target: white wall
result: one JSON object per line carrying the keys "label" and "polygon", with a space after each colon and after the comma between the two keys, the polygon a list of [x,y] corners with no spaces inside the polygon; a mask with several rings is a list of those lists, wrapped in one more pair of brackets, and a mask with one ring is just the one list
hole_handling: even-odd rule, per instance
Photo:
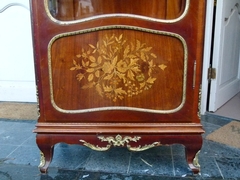
{"label": "white wall", "polygon": [[1,26],[0,31],[0,101],[11,101],[32,102],[36,102],[36,90],[34,70],[33,53],[32,43],[31,26],[29,4],[29,0],[0,0],[0,22]]}

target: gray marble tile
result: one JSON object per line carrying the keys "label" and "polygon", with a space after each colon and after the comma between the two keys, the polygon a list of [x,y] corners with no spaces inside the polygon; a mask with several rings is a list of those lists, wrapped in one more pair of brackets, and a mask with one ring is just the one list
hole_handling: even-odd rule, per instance
{"label": "gray marble tile", "polygon": [[171,146],[172,150],[172,154],[175,155],[185,155],[185,146],[181,144],[175,144]]}
{"label": "gray marble tile", "polygon": [[177,176],[184,177],[193,175],[192,170],[190,169],[185,156],[184,157],[184,153],[183,155],[173,155],[174,171],[174,175]]}
{"label": "gray marble tile", "polygon": [[[68,170],[62,169],[55,170],[57,169],[50,169],[49,173],[44,175],[41,175],[41,176],[40,180],[78,180],[82,173],[81,171],[71,170],[72,171]],[[85,176],[83,175],[83,177],[87,177]],[[84,180],[86,180],[85,178]]]}
{"label": "gray marble tile", "polygon": [[205,156],[210,156],[212,155],[208,152],[211,152],[211,150],[209,150],[208,142],[205,140],[203,140],[202,146],[200,151],[200,155]]}
{"label": "gray marble tile", "polygon": [[5,158],[7,158],[9,154],[10,154],[18,148],[20,146],[12,145],[4,145],[0,144],[0,159]]}
{"label": "gray marble tile", "polygon": [[208,123],[205,123],[204,128],[205,133],[203,134],[202,135],[203,138],[206,138],[207,135],[211,133],[220,128],[222,127],[220,126]]}
{"label": "gray marble tile", "polygon": [[[4,134],[5,134],[10,131],[10,132],[13,131],[15,130],[11,127],[15,124],[14,123],[10,121],[11,122],[3,120],[0,119],[0,137],[4,136]],[[1,138],[0,140],[0,145],[1,143]]]}
{"label": "gray marble tile", "polygon": [[9,155],[7,157],[9,160],[5,162],[7,163],[16,164],[26,165],[37,166],[39,165],[40,155],[39,151],[37,147],[29,146],[20,146],[16,149]]}
{"label": "gray marble tile", "polygon": [[91,152],[91,155],[88,161],[84,167],[87,170],[103,172],[125,173],[127,173],[128,169],[131,152],[129,151],[125,148],[111,148],[110,150],[102,152],[94,151]]}
{"label": "gray marble tile", "polygon": [[33,135],[30,131],[28,132],[14,131],[13,129],[12,131],[8,130],[8,131],[3,132],[0,137],[0,144],[7,145],[21,145],[23,143]]}
{"label": "gray marble tile", "polygon": [[41,179],[38,168],[34,166],[18,165],[8,164],[3,165],[5,166],[0,166],[0,179],[3,180],[39,180]]}
{"label": "gray marble tile", "polygon": [[199,163],[201,167],[200,172],[201,170],[200,174],[201,172],[201,177],[206,178],[218,178],[222,179],[223,178],[216,163],[216,161],[214,157],[203,156],[202,157],[200,153],[199,158]]}
{"label": "gray marble tile", "polygon": [[53,157],[52,162],[50,165],[50,167],[55,167],[69,169],[82,169],[84,164],[85,164],[88,159],[91,152],[91,150],[85,147],[78,145],[72,145],[62,144],[62,142],[60,146],[60,144],[54,148],[54,153]]}
{"label": "gray marble tile", "polygon": [[206,156],[223,157],[229,157],[236,158],[240,158],[240,150],[236,148],[235,148],[222,144],[212,141],[205,140],[205,145],[204,152]]}
{"label": "gray marble tile", "polygon": [[209,114],[206,115],[201,117],[201,119],[202,123],[206,122],[221,126],[223,126],[231,122],[233,120],[231,119],[219,116],[213,115],[209,113]]}
{"label": "gray marble tile", "polygon": [[37,147],[36,140],[36,135],[35,134],[31,134],[28,138],[28,139],[25,140],[22,144],[22,146],[32,146]]}
{"label": "gray marble tile", "polygon": [[14,122],[16,121],[14,121],[3,119],[0,118],[0,129],[8,130],[12,128],[13,125],[14,127]]}
{"label": "gray marble tile", "polygon": [[224,178],[226,179],[233,178],[240,178],[240,158],[228,158],[224,157],[222,158],[216,158],[216,161]]}
{"label": "gray marble tile", "polygon": [[139,174],[158,175],[167,175],[172,176],[174,175],[173,168],[172,156],[170,155],[164,155],[154,154],[142,152],[141,152],[132,153],[132,154],[129,172],[131,174]]}
{"label": "gray marble tile", "polygon": [[27,132],[33,133],[33,129],[35,128],[36,121],[24,120],[26,121],[18,121],[14,122],[14,126],[13,124],[12,129],[14,129],[14,131]]}
{"label": "gray marble tile", "polygon": [[120,174],[112,173],[97,172],[74,170],[69,170],[53,168],[49,168],[49,173],[47,174],[39,174],[38,169],[37,167],[29,166],[24,166],[10,165],[11,164],[4,166],[0,166],[0,179],[3,180],[192,180],[196,178],[192,177],[187,177],[181,178],[181,177],[159,176],[137,175]]}
{"label": "gray marble tile", "polygon": [[163,145],[164,146],[160,146],[152,148],[151,148],[147,150],[140,152],[141,153],[143,152],[144,154],[163,155],[170,155],[171,153],[171,146]]}

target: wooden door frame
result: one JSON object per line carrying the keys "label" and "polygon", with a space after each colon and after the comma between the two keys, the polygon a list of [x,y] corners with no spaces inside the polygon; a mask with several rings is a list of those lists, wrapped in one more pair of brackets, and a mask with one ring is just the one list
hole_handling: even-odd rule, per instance
{"label": "wooden door frame", "polygon": [[[211,57],[211,53],[215,53],[210,51],[212,51],[211,45],[212,46],[213,41],[212,32],[216,33],[215,32],[214,25],[214,8],[216,0],[210,0],[208,1],[207,2],[206,22],[205,34],[204,53],[203,63],[202,78],[202,85],[201,104],[201,108],[200,112],[202,116],[203,115],[208,111],[207,105],[208,107],[209,91],[210,91],[209,86],[210,85],[207,75],[208,77],[208,70],[210,66]],[[215,40],[221,40],[219,39],[220,37],[218,36],[217,35]],[[240,70],[238,71],[239,75],[240,75]],[[239,66],[240,68],[240,63]]]}
{"label": "wooden door frame", "polygon": [[200,98],[201,103],[201,107],[200,111],[201,115],[204,115],[207,111],[208,93],[208,88],[209,84],[208,77],[208,69],[210,64],[211,54],[212,38],[213,24],[214,10],[214,6],[215,0],[209,0],[207,1],[206,14],[205,32],[204,51],[203,62],[202,79],[202,83],[201,100]]}

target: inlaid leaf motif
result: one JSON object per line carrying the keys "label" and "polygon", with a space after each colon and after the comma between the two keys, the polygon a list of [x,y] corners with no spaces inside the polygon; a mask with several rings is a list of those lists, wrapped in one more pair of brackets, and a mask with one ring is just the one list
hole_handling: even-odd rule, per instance
{"label": "inlaid leaf motif", "polygon": [[157,78],[153,78],[149,77],[147,81],[147,83],[153,84],[156,79]]}
{"label": "inlaid leaf motif", "polygon": [[74,59],[73,61],[74,67],[71,67],[70,69],[71,71],[76,70],[82,69],[82,68]]}
{"label": "inlaid leaf motif", "polygon": [[85,70],[87,71],[85,72],[91,73],[95,71],[95,69],[93,68],[89,68]]}
{"label": "inlaid leaf motif", "polygon": [[93,74],[89,74],[88,79],[89,82],[93,80],[94,76]]}
{"label": "inlaid leaf motif", "polygon": [[142,82],[144,83],[140,83],[140,87],[142,90],[144,86],[145,88],[146,82]]}
{"label": "inlaid leaf motif", "polygon": [[128,71],[127,76],[128,78],[134,81],[135,80],[134,77],[135,76],[133,72],[132,71]]}
{"label": "inlaid leaf motif", "polygon": [[136,46],[136,50],[139,50],[141,48],[141,44],[139,40],[137,40]]}
{"label": "inlaid leaf motif", "polygon": [[121,40],[123,36],[123,34],[122,34],[118,37],[120,38],[115,37],[116,41],[119,43],[121,43]]}
{"label": "inlaid leaf motif", "polygon": [[113,78],[113,74],[110,74],[106,76],[105,75],[104,80],[111,80]]}
{"label": "inlaid leaf motif", "polygon": [[76,76],[78,81],[81,81],[84,77],[85,76],[81,73],[78,73],[80,74],[76,74],[78,75]]}
{"label": "inlaid leaf motif", "polygon": [[128,53],[129,55],[130,50],[130,46],[128,45],[127,45],[124,51],[124,57],[127,57]]}
{"label": "inlaid leaf motif", "polygon": [[94,56],[89,56],[89,60],[92,62],[96,62],[96,60]]}
{"label": "inlaid leaf motif", "polygon": [[101,64],[102,62],[102,57],[100,55],[97,60],[98,64]]}
{"label": "inlaid leaf motif", "polygon": [[86,83],[86,84],[82,86],[82,89],[88,89],[94,87],[95,83],[91,82],[90,83]]}
{"label": "inlaid leaf motif", "polygon": [[150,54],[153,58],[157,58],[156,54],[152,53]]}
{"label": "inlaid leaf motif", "polygon": [[125,90],[121,89],[123,88],[121,87],[116,89],[113,91],[117,94],[127,94]]}
{"label": "inlaid leaf motif", "polygon": [[103,86],[105,92],[112,92],[113,90],[114,89],[110,86]]}
{"label": "inlaid leaf motif", "polygon": [[80,53],[76,54],[73,60],[73,66],[69,68],[72,71],[77,71],[76,79],[81,82],[81,89],[89,89],[95,87],[96,92],[102,97],[110,98],[114,102],[128,97],[132,97],[138,95],[151,88],[157,79],[156,73],[158,68],[163,71],[167,68],[167,64],[163,63],[159,64],[156,63],[157,55],[153,52],[154,48],[144,43],[137,39],[136,41],[128,41],[128,39],[124,38],[124,34],[114,35],[113,33],[110,37],[107,33],[104,37],[95,44],[88,44],[86,48],[81,48]]}
{"label": "inlaid leaf motif", "polygon": [[89,66],[90,62],[88,61],[86,61],[85,65],[88,66]]}
{"label": "inlaid leaf motif", "polygon": [[95,72],[95,75],[98,79],[100,76],[100,71],[98,70]]}
{"label": "inlaid leaf motif", "polygon": [[103,92],[102,88],[100,84],[96,84],[96,91],[97,91],[99,95],[103,97]]}
{"label": "inlaid leaf motif", "polygon": [[166,67],[167,69],[167,66],[163,64],[162,64],[158,66],[160,67],[159,68],[163,70],[165,70]]}
{"label": "inlaid leaf motif", "polygon": [[91,62],[90,67],[97,67],[99,65],[96,63],[92,63]]}
{"label": "inlaid leaf motif", "polygon": [[94,45],[90,44],[89,45],[92,49],[96,49],[96,47]]}

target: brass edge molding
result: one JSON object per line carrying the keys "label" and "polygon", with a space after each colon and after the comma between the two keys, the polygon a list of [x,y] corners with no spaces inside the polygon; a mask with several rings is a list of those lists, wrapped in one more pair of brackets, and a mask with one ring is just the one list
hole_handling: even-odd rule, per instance
{"label": "brass edge molding", "polygon": [[46,163],[45,158],[45,157],[42,151],[40,151],[40,163],[38,167],[40,168],[44,167],[45,163]]}
{"label": "brass edge molding", "polygon": [[[115,110],[125,110],[136,111],[153,113],[164,114],[174,113],[178,111],[184,106],[186,99],[186,94],[187,74],[188,52],[187,44],[183,37],[181,35],[174,33],[165,31],[161,31],[144,28],[133,26],[129,26],[113,25],[111,26],[105,26],[87,29],[69,32],[59,34],[53,37],[50,41],[48,45],[48,63],[49,73],[50,91],[50,95],[52,106],[58,111],[64,113],[70,114],[83,113],[100,111]],[[163,35],[172,37],[176,38],[180,40],[183,46],[184,52],[184,56],[183,85],[182,89],[183,89],[182,101],[180,105],[174,109],[166,110],[158,110],[132,107],[118,106],[103,107],[97,108],[82,109],[74,110],[66,110],[61,108],[55,103],[54,98],[52,73],[51,58],[51,48],[54,42],[58,39],[64,37],[82,34],[94,32],[104,30],[108,30],[111,29],[123,29],[140,31],[159,35]]]}
{"label": "brass edge molding", "polygon": [[146,20],[155,22],[166,23],[174,23],[182,20],[187,14],[189,10],[190,4],[190,0],[186,0],[186,3],[184,11],[180,17],[174,19],[168,20],[161,19],[148,17],[146,16],[136,15],[124,13],[116,13],[110,14],[98,15],[91,17],[81,19],[77,20],[67,21],[61,21],[54,18],[51,14],[49,8],[48,1],[50,0],[44,0],[44,4],[46,13],[49,18],[52,21],[58,24],[63,25],[67,25],[80,23],[89,21],[104,18],[119,17],[132,18]]}
{"label": "brass edge molding", "polygon": [[122,137],[122,136],[118,134],[118,135],[114,136],[116,137],[110,136],[106,137],[102,136],[98,136],[98,139],[102,141],[100,142],[108,142],[107,146],[103,147],[99,147],[98,145],[94,145],[85,141],[86,140],[78,140],[83,143],[83,145],[93,150],[100,151],[104,151],[109,150],[112,146],[116,147],[125,146],[126,143],[127,148],[131,151],[142,151],[158,146],[162,144],[159,142],[155,142],[149,145],[140,146],[136,147],[131,147],[129,144],[129,142],[136,142],[140,140],[142,138],[138,136],[131,137],[129,136]]}
{"label": "brass edge molding", "polygon": [[38,86],[36,86],[36,91],[37,105],[37,113],[39,119],[40,116],[40,108],[39,99]]}
{"label": "brass edge molding", "polygon": [[201,151],[198,151],[193,160],[193,164],[196,168],[200,169],[200,164],[199,163],[198,156],[200,152]]}
{"label": "brass edge molding", "polygon": [[201,102],[202,98],[201,100],[202,96],[202,85],[200,84],[199,90],[199,94],[198,107],[198,114],[197,114],[200,120],[201,116]]}

